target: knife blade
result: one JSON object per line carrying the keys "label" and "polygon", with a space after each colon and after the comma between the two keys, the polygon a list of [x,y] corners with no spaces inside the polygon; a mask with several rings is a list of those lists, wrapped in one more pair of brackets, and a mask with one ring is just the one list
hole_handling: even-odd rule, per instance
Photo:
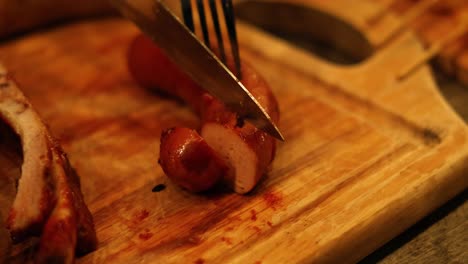
{"label": "knife blade", "polygon": [[159,0],[108,0],[112,5],[119,10],[121,14],[131,20],[161,48],[176,65],[177,65],[205,90],[220,100],[229,108],[234,111],[257,127],[278,139],[284,141],[284,138],[276,125],[265,110],[237,78],[213,53],[206,45],[199,41],[195,34],[192,33],[166,5]]}

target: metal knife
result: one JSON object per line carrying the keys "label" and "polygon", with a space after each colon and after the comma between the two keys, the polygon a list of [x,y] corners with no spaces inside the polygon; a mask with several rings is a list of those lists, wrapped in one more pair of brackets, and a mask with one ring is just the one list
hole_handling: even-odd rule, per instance
{"label": "metal knife", "polygon": [[171,60],[176,64],[203,88],[226,104],[226,106],[245,118],[257,127],[278,139],[284,140],[278,128],[271,118],[252,95],[227,67],[192,33],[166,5],[159,0],[110,0],[108,1],[126,17],[132,21],[157,44],[160,48],[164,50]]}

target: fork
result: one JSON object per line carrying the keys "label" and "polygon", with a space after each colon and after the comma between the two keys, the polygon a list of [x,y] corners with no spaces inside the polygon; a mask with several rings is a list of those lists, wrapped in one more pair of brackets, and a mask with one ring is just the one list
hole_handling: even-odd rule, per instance
{"label": "fork", "polygon": [[[239,50],[236,31],[234,11],[232,3],[232,0],[222,0],[221,5],[224,17],[224,20],[230,43],[231,51],[233,60],[234,60],[235,74],[238,79],[241,79],[241,68]],[[223,42],[223,37],[221,31],[220,20],[218,14],[216,3],[216,0],[208,0],[212,20],[217,42],[221,61],[227,66],[227,62],[225,46]],[[204,42],[207,47],[211,47],[209,33],[206,16],[204,0],[196,0],[196,5]],[[195,34],[195,30],[191,0],[181,0],[181,5],[184,23]]]}

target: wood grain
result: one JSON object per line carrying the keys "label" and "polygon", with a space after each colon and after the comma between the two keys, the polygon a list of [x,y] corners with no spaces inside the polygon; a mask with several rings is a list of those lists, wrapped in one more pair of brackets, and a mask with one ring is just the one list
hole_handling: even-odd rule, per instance
{"label": "wood grain", "polygon": [[[268,81],[279,100],[282,116],[280,126],[287,141],[279,145],[277,158],[264,181],[250,195],[240,196],[223,190],[205,195],[194,195],[183,191],[167,180],[157,165],[159,135],[162,128],[178,125],[197,126],[198,120],[190,111],[177,103],[137,87],[127,72],[125,61],[126,49],[137,30],[127,22],[115,19],[89,21],[57,28],[4,43],[0,47],[0,60],[5,63],[62,144],[82,180],[82,188],[95,220],[100,243],[97,251],[81,258],[78,262],[149,263],[159,260],[166,263],[186,262],[274,263],[283,262],[355,262],[405,229],[468,186],[466,175],[468,163],[468,131],[466,126],[442,99],[427,66],[419,68],[404,80],[396,80],[399,71],[423,52],[421,43],[409,32],[385,50],[379,51],[361,65],[350,67],[332,65],[244,24],[238,25],[243,58],[251,62]],[[23,262],[29,245],[13,247],[8,260],[12,262]],[[167,187],[162,192],[151,193],[152,187],[163,182]]]}
{"label": "wood grain", "polygon": [[467,224],[468,216],[468,191],[465,191],[409,229],[402,234],[392,240],[384,246],[363,259],[359,264],[374,263],[388,264],[399,263],[466,263],[468,259],[468,255],[466,249],[468,245],[467,234],[468,236],[468,228]]}
{"label": "wood grain", "polygon": [[[466,190],[449,201],[400,235],[393,239],[361,261],[360,264],[373,263],[391,264],[396,263],[466,263],[468,260],[467,250],[468,246],[468,230],[467,226],[468,220],[468,190]],[[434,71],[438,86],[446,99],[466,123],[468,122],[468,90],[463,85],[452,78],[448,78],[440,72]]]}

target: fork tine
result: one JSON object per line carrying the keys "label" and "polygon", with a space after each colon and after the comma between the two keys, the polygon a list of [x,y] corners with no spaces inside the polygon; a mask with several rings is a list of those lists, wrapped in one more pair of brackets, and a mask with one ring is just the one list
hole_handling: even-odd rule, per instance
{"label": "fork tine", "polygon": [[215,32],[217,40],[219,52],[220,52],[221,61],[225,64],[226,64],[226,59],[223,41],[221,33],[221,30],[219,22],[217,9],[215,0],[209,0],[209,4],[213,21],[214,25]]}
{"label": "fork tine", "polygon": [[189,0],[181,0],[181,4],[184,22],[184,24],[188,27],[190,31],[194,32],[194,25],[192,12],[191,1]]}
{"label": "fork tine", "polygon": [[204,7],[203,0],[197,0],[197,7],[199,15],[204,41],[208,48],[209,46],[210,48],[209,37],[208,32],[206,19],[205,15],[205,11]]}
{"label": "fork tine", "polygon": [[236,31],[234,13],[232,2],[231,0],[223,0],[223,10],[225,18],[227,28],[232,52],[235,65],[236,72],[236,76],[240,79],[241,79],[241,70],[239,50]]}
{"label": "fork tine", "polygon": [[[235,22],[234,11],[232,3],[232,0],[222,0],[221,4],[225,20],[226,27],[230,43],[232,56],[234,61],[235,75],[241,80],[241,70],[239,50]],[[209,4],[211,13],[212,21],[214,25],[218,46],[220,53],[220,59],[225,65],[227,62],[226,53],[221,30],[219,18],[216,6],[216,0],[209,0]],[[205,44],[210,48],[209,35],[203,0],[196,0],[197,10]],[[195,32],[191,2],[191,0],[181,0],[181,4],[184,22],[189,29],[193,32]]]}

